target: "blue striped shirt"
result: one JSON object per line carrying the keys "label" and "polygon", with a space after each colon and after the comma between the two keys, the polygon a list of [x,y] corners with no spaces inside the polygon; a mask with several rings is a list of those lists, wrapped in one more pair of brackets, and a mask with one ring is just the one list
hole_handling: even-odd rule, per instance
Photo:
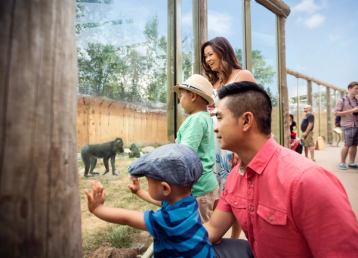
{"label": "blue striped shirt", "polygon": [[188,196],[172,205],[165,201],[163,201],[161,208],[155,212],[151,211],[146,211],[144,215],[145,223],[148,230],[154,239],[154,257],[159,258],[163,257],[167,258],[174,257],[203,258],[207,257],[210,258],[214,257],[214,250],[208,239],[208,234],[201,221],[198,212],[198,204],[193,196]]}

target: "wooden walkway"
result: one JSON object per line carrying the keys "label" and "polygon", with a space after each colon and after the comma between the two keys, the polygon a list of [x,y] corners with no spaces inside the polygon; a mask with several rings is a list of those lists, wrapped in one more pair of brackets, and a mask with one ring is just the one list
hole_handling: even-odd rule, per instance
{"label": "wooden walkway", "polygon": [[[340,155],[341,149],[343,145],[341,143],[340,147],[336,147],[326,146],[323,150],[315,151],[315,156],[316,162],[335,174],[341,181],[345,188],[348,194],[350,202],[357,217],[358,217],[358,169],[339,170],[337,166],[340,161]],[[358,158],[356,158],[356,162],[358,163]]]}

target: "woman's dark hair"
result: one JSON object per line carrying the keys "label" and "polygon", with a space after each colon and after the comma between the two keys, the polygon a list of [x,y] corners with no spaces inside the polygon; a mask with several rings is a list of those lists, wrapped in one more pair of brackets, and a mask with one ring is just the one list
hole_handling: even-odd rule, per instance
{"label": "woman's dark hair", "polygon": [[294,116],[291,114],[289,114],[290,117],[293,122],[294,120]]}
{"label": "woman's dark hair", "polygon": [[[204,43],[201,47],[201,63],[204,69],[206,75],[211,83],[214,84],[219,79],[218,72],[212,71],[209,65],[206,63],[204,51],[207,46],[211,46],[213,50],[221,59],[221,63],[220,68],[224,76],[223,80],[227,81],[233,69],[242,69],[235,55],[233,48],[227,39],[223,37],[216,37]],[[228,65],[224,65],[225,62]]]}

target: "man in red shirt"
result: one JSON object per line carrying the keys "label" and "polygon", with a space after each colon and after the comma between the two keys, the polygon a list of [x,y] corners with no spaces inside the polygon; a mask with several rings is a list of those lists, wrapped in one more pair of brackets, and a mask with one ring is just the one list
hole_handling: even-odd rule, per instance
{"label": "man in red shirt", "polygon": [[358,222],[349,202],[347,195],[340,181],[334,175],[310,160],[276,143],[271,136],[271,100],[263,88],[252,82],[241,82],[228,85],[219,91],[219,102],[217,114],[218,123],[215,129],[222,148],[230,150],[238,154],[241,161],[229,174],[224,191],[215,210],[210,219],[205,225],[208,231],[209,239],[214,243],[220,240],[236,219],[239,222],[250,244],[255,258],[278,258],[287,257],[304,258],[317,257],[321,258],[358,257]]}

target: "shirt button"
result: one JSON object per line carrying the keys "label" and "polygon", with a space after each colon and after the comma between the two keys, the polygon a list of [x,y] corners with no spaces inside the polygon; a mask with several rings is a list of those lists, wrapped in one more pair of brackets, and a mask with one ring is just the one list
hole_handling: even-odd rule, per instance
{"label": "shirt button", "polygon": [[250,212],[253,212],[254,210],[254,206],[250,206],[249,209]]}

